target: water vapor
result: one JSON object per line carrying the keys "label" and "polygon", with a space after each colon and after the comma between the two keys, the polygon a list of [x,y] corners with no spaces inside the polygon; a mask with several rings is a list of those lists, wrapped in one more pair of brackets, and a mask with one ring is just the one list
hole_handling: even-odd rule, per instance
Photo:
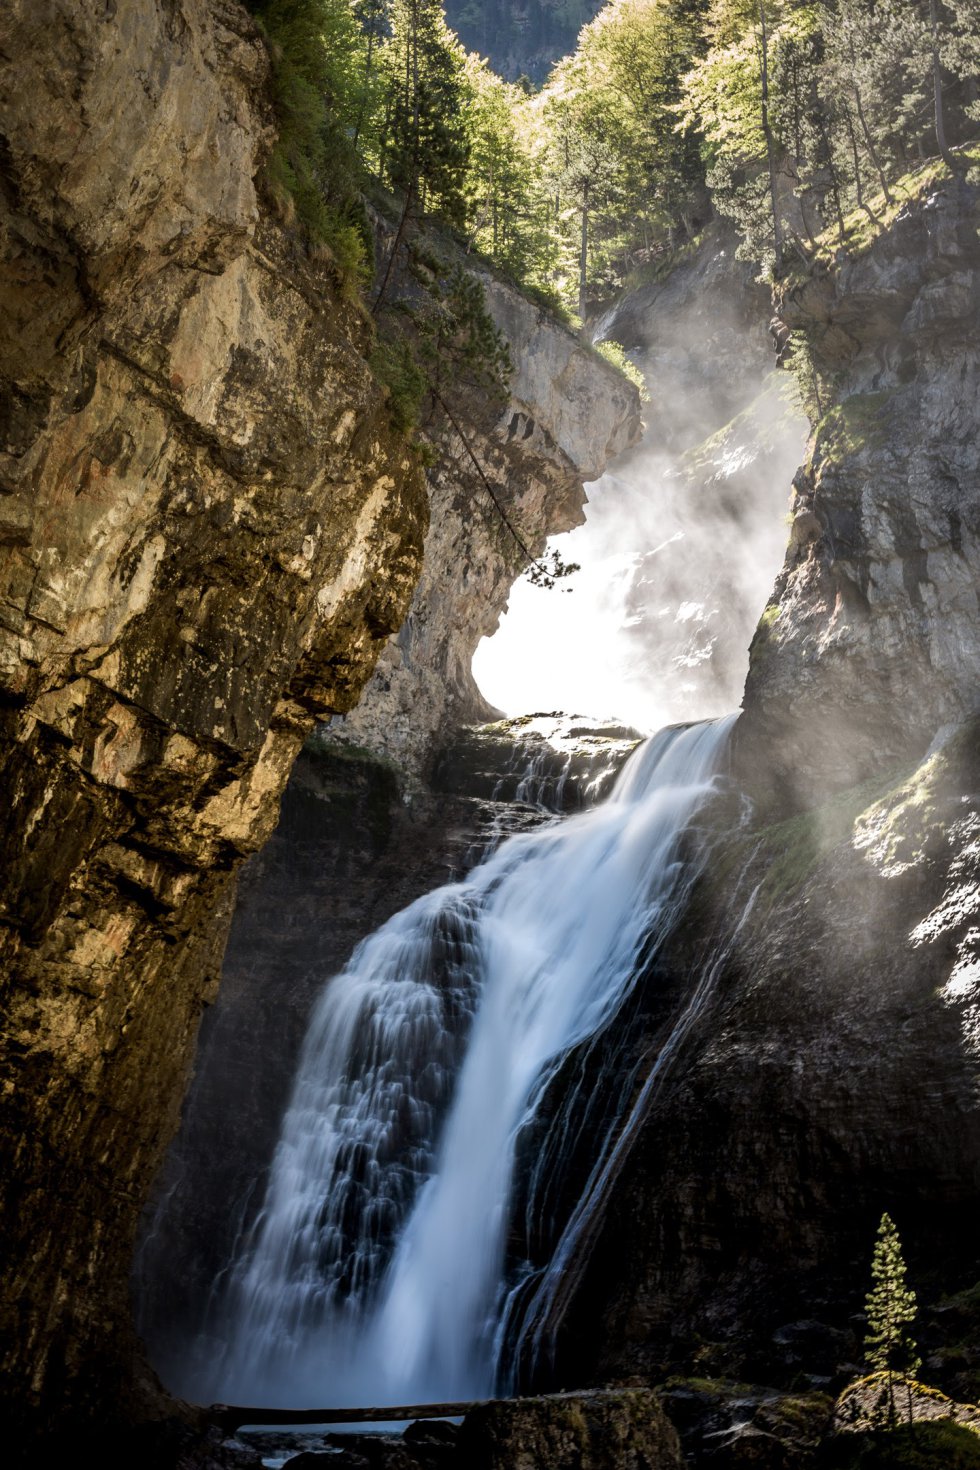
{"label": "water vapor", "polygon": [[660,303],[652,324],[653,346],[633,354],[646,373],[650,397],[643,443],[588,489],[587,524],[548,543],[581,567],[560,592],[517,583],[498,632],[479,646],[473,672],[485,698],[508,713],[577,708],[600,717],[617,717],[649,732],[675,720],[712,717],[738,706],[746,673],[751,637],[783,559],[787,537],[786,516],[792,476],[801,459],[808,425],[796,403],[792,377],[774,368],[763,334],[748,334],[734,309],[705,328],[705,300],[692,291],[689,301]]}

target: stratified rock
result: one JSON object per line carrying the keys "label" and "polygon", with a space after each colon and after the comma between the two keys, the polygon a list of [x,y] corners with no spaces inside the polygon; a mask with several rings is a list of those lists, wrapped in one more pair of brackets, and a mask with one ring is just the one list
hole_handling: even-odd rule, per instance
{"label": "stratified rock", "polygon": [[73,0],[11,0],[0,22],[3,227],[0,257],[3,434],[0,452],[0,782],[5,820],[0,845],[0,956],[7,1021],[0,1063],[5,1109],[2,1164],[5,1271],[0,1315],[8,1438],[23,1420],[46,1426],[97,1415],[103,1428],[156,1401],[129,1329],[128,1271],[139,1207],[174,1126],[200,1010],[217,980],[238,863],[270,835],[286,775],[313,722],[351,708],[386,636],[400,624],[418,574],[427,510],[422,476],[366,364],[367,327],[340,295],[332,270],[260,213],[254,180],[272,138],[267,48],[244,10],[230,0],[149,0],[138,7]]}
{"label": "stratified rock", "polygon": [[608,794],[618,772],[644,737],[630,726],[597,724],[585,718],[558,714],[530,714],[485,725],[463,727],[438,751],[431,780],[435,790],[508,803],[520,802],[552,812],[571,812],[591,806]]}
{"label": "stratified rock", "polygon": [[471,1470],[679,1470],[683,1463],[676,1432],[666,1417],[655,1393],[642,1389],[621,1389],[500,1401],[479,1406],[465,1415],[459,1443],[460,1464]]}

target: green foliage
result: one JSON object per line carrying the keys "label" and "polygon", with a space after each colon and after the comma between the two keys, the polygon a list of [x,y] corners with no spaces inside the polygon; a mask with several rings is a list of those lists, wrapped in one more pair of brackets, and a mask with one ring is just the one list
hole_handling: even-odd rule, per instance
{"label": "green foliage", "polygon": [[848,1433],[835,1436],[824,1448],[817,1462],[821,1470],[980,1470],[980,1437],[968,1428],[948,1420],[931,1420],[902,1426],[891,1431],[860,1434]]}
{"label": "green foliage", "polygon": [[[917,1315],[916,1297],[906,1284],[906,1268],[897,1229],[886,1211],[880,1221],[871,1267],[873,1286],[866,1300],[868,1335],[865,1342],[865,1356],[871,1370],[886,1375],[885,1414],[889,1425],[894,1425],[898,1417],[895,1399],[895,1379],[907,1380],[915,1377],[921,1366],[910,1328]],[[909,1398],[909,1420],[913,1416]]]}
{"label": "green foliage", "polygon": [[805,264],[818,252],[823,234],[833,232],[838,245],[849,245],[855,211],[877,232],[883,211],[897,212],[895,183],[931,153],[943,156],[942,173],[961,166],[947,144],[965,145],[975,133],[980,114],[976,101],[980,53],[980,18],[969,0],[936,0],[937,31],[934,39],[929,0],[711,0],[705,33],[709,48],[683,79],[682,126],[701,132],[708,181],[716,207],[734,220],[743,239],[742,254],[781,275],[792,256]]}
{"label": "green foliage", "polygon": [[643,373],[628,357],[620,344],[610,340],[603,340],[594,344],[596,352],[638,388],[644,401],[648,398],[646,380]]}
{"label": "green foliage", "polygon": [[466,63],[466,75],[471,91],[472,144],[466,185],[468,200],[468,242],[518,281],[546,284],[551,263],[552,247],[545,178],[532,148],[526,117],[527,97],[521,90],[499,79],[479,57],[469,56]]}
{"label": "green foliage", "polygon": [[537,148],[552,205],[553,230],[558,248],[554,276],[567,301],[574,301],[583,317],[589,302],[618,288],[627,274],[679,236],[692,236],[705,214],[704,176],[696,139],[678,133],[675,112],[682,78],[701,44],[691,8],[666,0],[612,0],[580,35],[577,51],[555,68],[540,98],[529,105]]}
{"label": "green foliage", "polygon": [[299,219],[314,239],[328,245],[344,278],[355,285],[367,281],[366,225],[361,194],[362,171],[351,137],[361,98],[359,61],[363,38],[348,0],[255,0],[251,7],[270,42],[273,59],[274,100],[279,132],[266,172],[274,190],[292,198]]}
{"label": "green foliage", "polygon": [[383,71],[383,113],[378,123],[378,176],[406,201],[406,209],[416,200],[421,211],[461,229],[465,221],[464,185],[470,149],[469,95],[465,75],[465,52],[445,23],[441,0],[391,0],[389,36],[381,43],[379,61]]}
{"label": "green foliage", "polygon": [[428,389],[428,382],[425,373],[416,360],[410,340],[401,334],[392,334],[377,337],[370,352],[369,361],[375,376],[388,390],[388,402],[392,425],[401,432],[408,433],[418,427],[423,401]]}

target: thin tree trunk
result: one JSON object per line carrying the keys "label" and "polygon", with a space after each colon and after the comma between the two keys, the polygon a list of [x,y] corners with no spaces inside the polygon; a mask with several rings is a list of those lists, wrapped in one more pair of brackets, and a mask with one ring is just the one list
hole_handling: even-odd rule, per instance
{"label": "thin tree trunk", "polygon": [[364,89],[355,126],[352,143],[355,154],[358,149],[360,136],[364,121],[368,98],[368,91],[373,70],[373,56],[375,36],[373,26],[368,34],[368,40],[364,76]]}
{"label": "thin tree trunk", "polygon": [[880,161],[871,132],[866,120],[859,88],[856,83],[852,86],[858,117],[869,155],[879,178],[885,200],[890,206],[895,202],[889,188],[886,175]]}
{"label": "thin tree trunk", "polygon": [[851,116],[846,106],[844,110],[851,147],[855,173],[855,187],[858,206],[866,213],[876,229],[880,227],[879,219],[864,199],[861,179],[859,150]]}
{"label": "thin tree trunk", "polygon": [[397,255],[402,243],[407,226],[414,193],[414,182],[410,181],[403,209],[382,282],[371,308],[372,315],[377,315],[386,294]]}
{"label": "thin tree trunk", "polygon": [[949,148],[946,135],[942,90],[941,65],[939,54],[938,0],[930,0],[931,45],[936,137],[940,155],[947,166],[955,176],[959,176],[963,171],[960,161],[956,159]]}
{"label": "thin tree trunk", "polygon": [[765,0],[759,0],[759,11],[761,30],[760,44],[761,80],[761,114],[763,131],[766,145],[770,200],[773,223],[775,266],[775,275],[781,274],[783,263],[783,235],[778,206],[774,146],[769,114],[768,33]]}
{"label": "thin tree trunk", "polygon": [[589,238],[589,206],[590,186],[587,179],[583,191],[581,237],[579,271],[579,313],[581,318],[583,334],[585,330],[587,301],[587,281]]}
{"label": "thin tree trunk", "polygon": [[827,165],[831,182],[831,190],[837,221],[840,244],[844,244],[846,240],[846,235],[839,179],[834,159],[833,142],[828,131],[825,119],[821,116],[820,121],[821,134],[827,153]]}

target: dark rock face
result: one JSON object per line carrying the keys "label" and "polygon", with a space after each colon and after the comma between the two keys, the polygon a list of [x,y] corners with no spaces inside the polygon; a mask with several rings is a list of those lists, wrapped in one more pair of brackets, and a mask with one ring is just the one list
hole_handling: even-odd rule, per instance
{"label": "dark rock face", "polygon": [[974,1288],[980,1275],[975,1226],[980,1181],[977,1024],[980,976],[980,773],[976,719],[978,539],[977,463],[977,193],[952,183],[916,203],[862,256],[784,290],[779,309],[786,324],[805,333],[824,382],[834,383],[797,485],[787,562],[754,643],[743,717],[736,728],[736,766],[757,802],[750,828],[721,842],[687,918],[648,984],[661,1000],[640,1032],[653,1057],[664,1042],[664,1008],[710,971],[710,997],[647,1115],[636,1121],[639,1140],[608,1197],[577,1295],[570,1290],[548,1328],[558,1364],[535,1382],[591,1382],[626,1373],[722,1373],[753,1382],[840,1388],[861,1364],[871,1248],[882,1211],[896,1218],[923,1311],[917,1328],[932,1378],[961,1400],[977,1397],[980,1335]]}
{"label": "dark rock face", "polygon": [[789,1395],[722,1381],[673,1379],[662,1392],[663,1406],[678,1430],[684,1452],[693,1463],[725,1470],[739,1466],[757,1466],[767,1470],[790,1470],[810,1464],[830,1428],[833,1405],[828,1395],[817,1393]]}
{"label": "dark rock face", "polygon": [[[871,1249],[878,1220],[886,1208],[899,1225],[913,1283],[925,1305],[918,1329],[924,1349],[944,1341],[945,1294],[973,1287],[980,1274],[974,1221],[980,1197],[980,1060],[976,1038],[980,880],[980,767],[975,723],[906,779],[882,778],[789,820],[724,840],[661,967],[689,981],[716,966],[709,999],[642,1126],[638,1143],[610,1193],[579,1293],[557,1329],[557,1380],[586,1382],[620,1374],[721,1373],[750,1382],[842,1387],[861,1361]],[[957,1310],[958,1351],[931,1359],[930,1373],[959,1398],[973,1398],[966,1365],[980,1361],[980,1322],[963,1298]]]}
{"label": "dark rock face", "polygon": [[216,982],[239,862],[269,836],[288,769],[315,720],[351,707],[387,635],[401,622],[419,571],[427,509],[423,478],[404,441],[390,430],[383,395],[367,368],[364,325],[340,299],[330,272],[260,214],[254,179],[271,136],[265,47],[242,8],[226,0],[97,7],[71,0],[6,5],[2,25],[2,247],[0,253],[3,437],[0,465],[0,774],[5,815],[0,872],[0,954],[7,1021],[0,1059],[5,1108],[2,1150],[4,1279],[0,1316],[8,1425],[129,1417],[157,1401],[129,1328],[128,1273],[139,1209],[175,1123],[200,1008]]}
{"label": "dark rock face", "polygon": [[247,1440],[262,1444],[264,1452],[280,1456],[294,1444],[300,1452],[285,1462],[296,1470],[313,1470],[334,1465],[339,1470],[680,1470],[683,1462],[675,1429],[666,1417],[658,1396],[648,1389],[629,1388],[485,1402],[469,1408],[460,1427],[448,1421],[423,1420],[410,1424],[403,1434],[334,1434],[261,1436],[246,1432]]}
{"label": "dark rock face", "polygon": [[513,81],[524,75],[538,85],[542,85],[555,61],[574,50],[579,28],[592,19],[601,7],[601,0],[484,0],[477,6],[469,0],[449,0],[445,7],[448,21],[468,48],[488,58],[497,72]]}

